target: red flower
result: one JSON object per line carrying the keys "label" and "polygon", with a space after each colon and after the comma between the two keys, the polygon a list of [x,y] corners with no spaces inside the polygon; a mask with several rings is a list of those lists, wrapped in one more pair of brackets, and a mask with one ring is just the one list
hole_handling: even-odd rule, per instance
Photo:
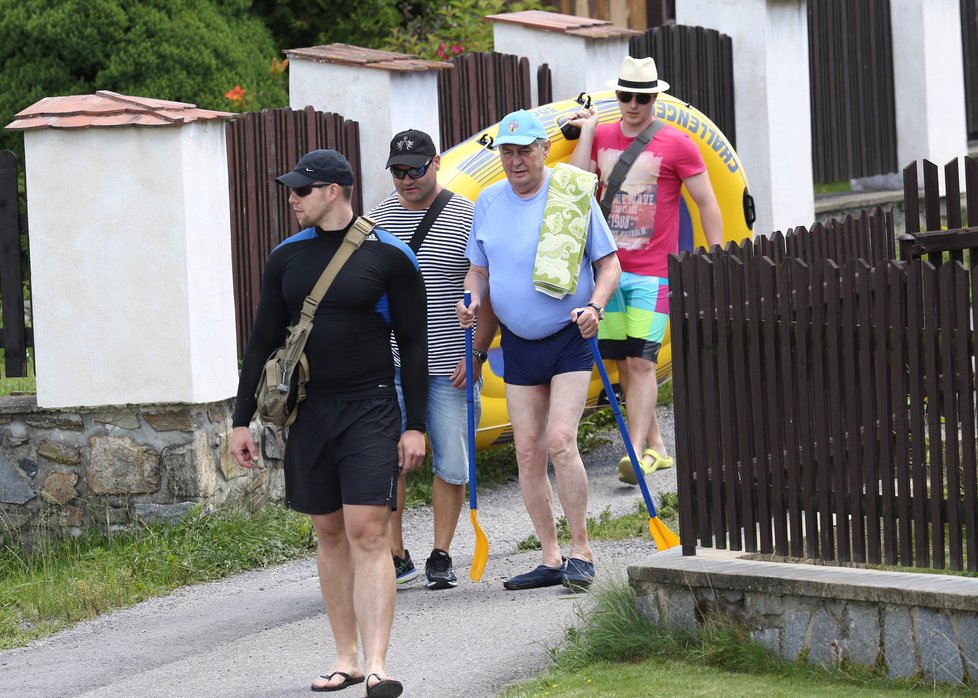
{"label": "red flower", "polygon": [[239,86],[241,85],[237,85],[233,88],[224,94],[225,97],[233,102],[238,103],[242,102],[244,98],[246,90],[245,90]]}
{"label": "red flower", "polygon": [[456,42],[450,49],[453,55],[458,55],[464,52],[464,47]]}

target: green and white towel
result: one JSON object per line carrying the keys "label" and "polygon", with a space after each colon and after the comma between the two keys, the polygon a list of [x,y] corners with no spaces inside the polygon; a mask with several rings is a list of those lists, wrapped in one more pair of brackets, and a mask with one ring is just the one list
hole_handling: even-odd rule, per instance
{"label": "green and white towel", "polygon": [[533,280],[536,290],[558,299],[575,292],[577,285],[589,228],[591,204],[598,182],[597,176],[568,164],[559,162],[553,170],[535,259]]}

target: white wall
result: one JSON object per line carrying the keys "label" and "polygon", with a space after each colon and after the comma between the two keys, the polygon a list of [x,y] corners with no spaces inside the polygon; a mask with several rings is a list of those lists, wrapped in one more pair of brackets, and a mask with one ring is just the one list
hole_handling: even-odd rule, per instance
{"label": "white wall", "polygon": [[229,205],[223,121],[184,126],[32,130],[25,133],[33,309],[39,407],[59,407],[168,402],[201,403],[233,396],[237,381],[230,247]]}
{"label": "white wall", "polygon": [[507,22],[496,22],[493,27],[495,51],[527,58],[530,66],[531,95],[534,106],[539,104],[536,75],[539,65],[547,63],[551,69],[554,101],[558,101],[575,98],[581,91],[594,91],[606,89],[605,83],[616,77],[622,61],[628,54],[628,37],[601,39],[586,39],[575,35],[539,30]]}
{"label": "white wall", "polygon": [[[293,55],[290,64],[290,107],[299,110],[310,104],[319,111],[333,112],[359,122],[364,211],[368,211],[393,189],[390,176],[384,169],[389,153],[390,140],[395,133],[408,128],[420,129],[430,134],[437,148],[439,141],[437,72],[433,70],[416,72],[394,71],[332,63],[320,63]],[[295,161],[303,154],[296,153]]]}
{"label": "white wall", "polygon": [[[926,158],[939,165],[968,153],[959,0],[890,0],[893,48],[898,165],[901,169],[912,161]],[[943,167],[939,173],[943,179]]]}
{"label": "white wall", "polygon": [[[814,208],[806,1],[802,0],[676,0],[677,23],[712,28],[731,36],[734,63],[737,152],[749,176],[749,185],[755,200],[757,215],[753,233],[766,236],[775,230],[810,224],[814,219]],[[669,80],[668,72],[662,70],[664,79]]]}

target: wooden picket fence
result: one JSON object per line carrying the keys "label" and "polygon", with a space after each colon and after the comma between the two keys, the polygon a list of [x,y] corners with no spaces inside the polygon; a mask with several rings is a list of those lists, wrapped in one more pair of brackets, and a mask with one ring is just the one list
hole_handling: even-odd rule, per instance
{"label": "wooden picket fence", "polygon": [[[285,237],[298,230],[298,224],[288,203],[289,189],[275,183],[275,177],[291,169],[300,155],[316,148],[333,148],[344,154],[351,163],[356,184],[360,182],[359,124],[336,114],[316,111],[311,107],[296,111],[286,108],[243,114],[227,125],[227,137],[234,289],[238,347],[238,355],[242,357],[244,347],[251,332],[260,294],[261,274],[268,255]],[[362,188],[354,185],[353,205],[356,215],[362,211]]]}
{"label": "wooden picket fence", "polygon": [[[532,108],[530,72],[528,59],[510,54],[475,52],[458,56],[450,60],[455,69],[440,71],[438,77],[438,103],[442,151],[446,150],[493,124],[512,111]],[[541,66],[538,72],[541,100],[551,101],[549,67]]]}
{"label": "wooden picket fence", "polygon": [[[896,259],[891,217],[879,210],[852,218],[719,250],[670,258],[671,318],[681,536],[684,554],[695,554],[695,545],[825,560],[978,570],[978,485],[976,481],[975,330],[978,312],[972,300],[977,281],[978,227],[916,233],[912,229],[899,240],[904,259]],[[978,189],[978,162],[966,161],[967,190]],[[916,181],[908,174],[908,212],[918,210]],[[931,188],[923,205],[933,215],[940,207]],[[949,202],[959,199],[954,178],[946,171]],[[925,162],[925,173],[937,170]]]}
{"label": "wooden picket fence", "polygon": [[732,40],[729,36],[714,30],[696,26],[685,26],[672,24],[653,28],[629,39],[629,54],[635,58],[654,57],[660,75],[670,83],[670,94],[683,101],[691,104],[710,118],[729,140],[736,147],[736,121],[735,117]]}

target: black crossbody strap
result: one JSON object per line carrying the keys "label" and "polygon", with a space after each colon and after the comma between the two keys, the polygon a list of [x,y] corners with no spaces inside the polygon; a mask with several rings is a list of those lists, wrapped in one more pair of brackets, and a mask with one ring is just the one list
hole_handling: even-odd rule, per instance
{"label": "black crossbody strap", "polygon": [[430,206],[424,216],[419,223],[414,234],[409,243],[409,246],[415,254],[417,254],[423,241],[437,217],[453,195],[453,192],[447,189],[442,189]]}
{"label": "black crossbody strap", "polygon": [[664,120],[657,118],[645,129],[637,135],[627,149],[623,152],[608,178],[608,183],[601,200],[600,207],[606,219],[609,214],[616,195],[624,182],[627,175],[640,153],[643,151],[659,130],[665,125]]}

